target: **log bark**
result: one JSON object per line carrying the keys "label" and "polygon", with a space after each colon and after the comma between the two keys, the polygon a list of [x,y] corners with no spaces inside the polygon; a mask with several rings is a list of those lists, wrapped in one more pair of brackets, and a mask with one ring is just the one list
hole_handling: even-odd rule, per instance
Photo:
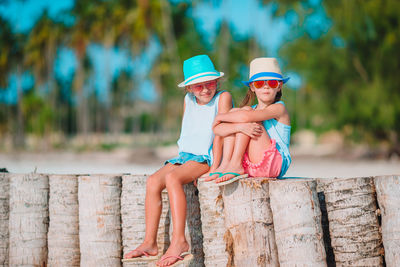
{"label": "log bark", "polygon": [[275,236],[273,228],[273,220],[270,206],[269,189],[269,184],[267,179],[257,178],[251,178],[242,180],[226,185],[222,187],[222,194],[224,203],[225,225],[228,231],[227,236],[233,243],[234,262],[232,264],[237,267],[244,266],[279,266],[278,259],[278,255],[275,240]]}
{"label": "log bark", "polygon": [[375,190],[372,178],[353,178],[351,179],[320,179],[319,182],[325,195],[326,206],[328,214],[329,226],[331,241],[337,266],[383,266],[383,260],[382,256],[383,250],[378,220],[376,213],[377,209],[375,195]]}
{"label": "log bark", "polygon": [[224,208],[221,191],[216,185],[215,187],[213,182],[198,181],[199,198],[201,215],[203,239],[204,262],[205,266],[210,267],[231,266],[232,260],[227,250],[224,238],[225,233]]}
{"label": "log bark", "polygon": [[79,229],[81,257],[80,266],[121,266],[121,229],[120,206],[121,184],[121,176],[115,175],[95,175],[91,176],[79,176],[78,192],[79,210]]}
{"label": "log bark", "polygon": [[275,235],[277,246],[280,266],[327,266],[326,259],[321,222],[321,214],[318,197],[316,190],[316,182],[308,180],[278,180],[270,183],[270,198],[274,224]]}
{"label": "log bark", "polygon": [[378,202],[381,214],[381,219],[382,237],[385,254],[385,258],[386,266],[391,267],[400,266],[400,176],[383,176],[379,177],[375,177],[374,181],[375,183]]}
{"label": "log bark", "polygon": [[202,229],[202,224],[201,217],[200,206],[197,187],[194,186],[192,182],[188,184],[184,185],[184,189],[186,197],[187,204],[186,223],[186,229],[185,233],[191,249],[191,253],[193,254],[193,259],[188,263],[185,266],[194,266],[199,267],[204,266],[203,238]]}
{"label": "log bark", "polygon": [[48,201],[49,189],[48,176],[43,174],[29,173],[31,174],[16,174],[10,176],[10,206],[9,229],[9,262],[10,266],[45,266],[47,263],[47,241],[48,219]]}
{"label": "log bark", "polygon": [[[123,254],[125,254],[139,246],[143,242],[145,234],[145,206],[146,183],[148,175],[123,175],[122,180],[121,209],[122,229],[122,234]],[[162,211],[161,213],[157,239],[158,248],[160,256],[164,254],[168,247],[170,242],[169,233],[170,222],[169,209],[168,195],[166,191],[162,191]],[[141,261],[140,260],[133,262],[124,262],[122,266],[148,266],[148,260]]]}
{"label": "log bark", "polygon": [[49,198],[49,219],[50,217],[48,236],[48,266],[80,266],[79,230],[79,218],[78,195],[78,177],[75,175],[49,175],[49,182],[50,189]]}
{"label": "log bark", "polygon": [[9,173],[0,173],[0,266],[8,266],[9,263],[8,259],[9,255],[9,187],[10,189],[9,180]]}
{"label": "log bark", "polygon": [[[186,267],[193,266],[200,267],[204,266],[204,254],[202,244],[203,244],[202,227],[200,215],[200,206],[198,198],[198,191],[196,187],[192,183],[184,185],[184,190],[186,197],[187,207],[186,218],[185,233],[185,237],[190,246],[190,253],[193,254],[193,259],[184,263],[178,263],[174,266],[179,267]],[[171,239],[172,238],[173,228],[173,222],[171,218],[170,230],[169,230]]]}

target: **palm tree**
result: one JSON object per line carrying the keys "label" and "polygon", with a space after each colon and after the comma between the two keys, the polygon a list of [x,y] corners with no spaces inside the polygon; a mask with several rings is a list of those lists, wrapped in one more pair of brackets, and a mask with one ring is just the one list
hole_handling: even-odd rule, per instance
{"label": "palm tree", "polygon": [[[7,79],[12,72],[16,72],[16,77],[21,77],[23,68],[22,64],[23,54],[23,44],[25,40],[25,36],[17,33],[13,33],[11,27],[7,21],[0,17],[0,24],[2,25],[0,28],[0,88],[5,87],[8,85]],[[17,95],[16,118],[7,121],[11,123],[10,127],[15,129],[10,131],[15,133],[13,136],[13,140],[14,146],[20,148],[24,147],[24,123],[22,111],[22,92],[21,83],[17,81]],[[5,112],[6,118],[14,117],[15,112],[9,112],[9,108],[5,107]]]}
{"label": "palm tree", "polygon": [[[30,33],[24,48],[25,55],[24,60],[26,66],[32,69],[35,79],[35,88],[45,87],[49,98],[49,105],[54,114],[57,110],[57,96],[58,94],[54,77],[54,61],[58,44],[59,44],[62,30],[60,24],[55,22],[51,19],[46,10],[39,19]],[[55,121],[53,120],[46,123],[48,131],[56,125]],[[55,116],[49,116],[50,120],[57,117]]]}

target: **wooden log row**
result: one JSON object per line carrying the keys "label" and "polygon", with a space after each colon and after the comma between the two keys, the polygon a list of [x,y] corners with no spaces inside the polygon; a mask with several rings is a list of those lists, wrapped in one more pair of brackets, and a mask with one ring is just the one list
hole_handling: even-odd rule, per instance
{"label": "wooden log row", "polygon": [[[274,265],[273,248],[275,243],[278,256],[278,263],[283,266],[289,266],[291,262],[301,263],[301,253],[289,254],[292,258],[279,251],[307,251],[309,258],[317,266],[324,255],[321,251],[321,226],[317,224],[320,216],[314,181],[280,181],[255,183],[257,179],[246,180],[223,187],[226,225],[230,225],[230,239],[233,249],[227,247],[229,255],[224,258],[227,262],[230,255],[234,260],[227,266],[248,266],[243,251],[248,251],[248,259],[257,259],[255,266],[265,266]],[[327,215],[331,245],[337,266],[365,265],[376,266],[383,266],[383,252],[382,241],[386,251],[385,258],[387,266],[399,266],[399,229],[400,224],[399,215],[400,206],[399,195],[399,176],[347,179],[324,179],[318,180],[319,193],[323,193]],[[13,266],[40,266],[47,262],[47,233],[49,210],[51,211],[50,221],[57,222],[56,215],[48,201],[49,191],[49,176],[41,174],[18,175],[3,174],[1,182],[8,184],[6,177],[10,177],[9,204],[9,259],[3,255],[3,260]],[[79,177],[79,235],[68,234],[69,238],[80,239],[81,266],[95,266],[92,255],[98,258],[103,253],[111,253],[101,264],[108,261],[107,266],[120,266],[121,253],[120,210],[123,210],[119,201],[121,192],[121,176],[93,176]],[[49,265],[57,266],[50,260],[53,247],[52,223],[49,224]],[[381,209],[383,238],[380,238],[378,217],[379,211],[376,206],[375,187],[375,182],[378,203]],[[64,195],[57,200],[52,198],[52,192],[61,195],[55,188],[50,190],[51,202],[56,201],[67,203],[68,197],[73,202],[74,197]],[[208,220],[202,219],[205,246],[202,250],[207,251],[206,237],[209,231],[216,231],[204,223]],[[3,189],[0,193],[0,203],[7,203],[7,193]],[[8,235],[8,229],[0,228],[2,237]],[[305,218],[294,220],[296,214],[306,214]],[[206,205],[200,189],[200,201],[202,206]],[[192,212],[188,212],[189,217],[200,212],[194,208]],[[269,215],[257,214],[258,210],[266,211]],[[74,182],[68,186],[73,194]],[[194,195],[187,197],[188,201],[197,194],[193,189]],[[233,195],[245,200],[240,203]],[[246,218],[238,213],[245,213],[251,217]],[[230,205],[230,201],[237,201],[237,205]],[[66,232],[61,234],[62,238],[67,238]],[[273,225],[273,231],[265,229]],[[273,242],[273,236],[274,234],[277,242]],[[91,202],[92,208],[86,208]],[[343,230],[350,225],[347,232]],[[267,211],[269,205],[272,212]],[[75,205],[60,205],[66,207]],[[81,242],[84,235],[86,240]],[[55,187],[51,182],[50,187]]]}

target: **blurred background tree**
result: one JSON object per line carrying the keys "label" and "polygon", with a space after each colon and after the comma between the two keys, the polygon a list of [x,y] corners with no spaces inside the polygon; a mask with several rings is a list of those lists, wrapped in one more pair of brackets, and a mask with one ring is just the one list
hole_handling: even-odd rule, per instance
{"label": "blurred background tree", "polygon": [[[217,1],[151,0],[118,0],[114,1],[98,0],[66,1],[70,3],[55,14],[52,8],[61,3],[48,3],[36,18],[9,17],[10,12],[28,5],[38,4],[36,0],[0,1],[0,124],[1,148],[5,147],[5,140],[13,140],[13,147],[24,147],[26,136],[34,136],[49,141],[54,134],[66,137],[79,136],[89,142],[92,134],[129,134],[152,133],[177,137],[180,129],[184,91],[176,87],[183,78],[182,61],[197,54],[209,54],[218,69],[226,73],[221,89],[230,90],[237,106],[247,90],[241,83],[248,76],[248,64],[254,57],[267,56],[279,57],[284,72],[293,77],[284,92],[284,99],[288,104],[292,119],[292,133],[305,128],[320,133],[335,129],[342,132],[350,141],[373,143],[387,142],[392,150],[399,149],[400,116],[399,65],[400,25],[400,2],[396,0],[338,0],[269,1],[251,0],[242,5],[232,0]],[[22,30],[18,28],[21,19],[33,21],[32,27]]]}

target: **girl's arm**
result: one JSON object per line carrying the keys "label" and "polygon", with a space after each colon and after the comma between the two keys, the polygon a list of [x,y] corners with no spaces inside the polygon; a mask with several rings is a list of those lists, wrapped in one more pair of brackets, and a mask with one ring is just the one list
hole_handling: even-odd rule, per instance
{"label": "girl's arm", "polygon": [[251,138],[255,138],[261,135],[262,133],[262,127],[260,124],[253,122],[249,122],[251,123],[220,123],[213,128],[214,132],[217,136],[224,137],[240,132],[247,135]]}
{"label": "girl's arm", "polygon": [[[220,136],[215,136],[213,143],[213,163],[211,167],[209,172],[213,172],[219,165],[222,157],[223,142],[223,138]],[[219,98],[218,109],[218,114],[220,114],[227,113],[232,107],[232,98],[229,92],[222,92]]]}
{"label": "girl's arm", "polygon": [[[281,117],[287,117],[287,112],[285,106],[280,103],[272,104],[264,109],[256,110],[240,110],[227,113],[223,114],[218,114],[214,121],[214,128],[218,124],[222,122],[239,123],[260,122],[266,120],[272,119],[274,118],[280,121]],[[288,122],[285,123],[288,124]]]}

